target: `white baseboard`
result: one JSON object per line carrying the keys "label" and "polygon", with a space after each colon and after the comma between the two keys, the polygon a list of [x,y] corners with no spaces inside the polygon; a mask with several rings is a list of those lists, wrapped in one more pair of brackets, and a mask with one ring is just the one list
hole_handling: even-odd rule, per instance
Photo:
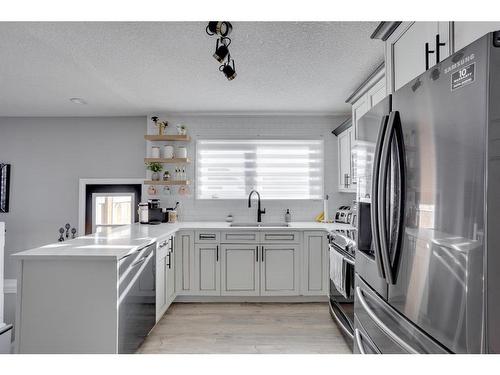
{"label": "white baseboard", "polygon": [[250,296],[205,296],[183,295],[178,295],[173,302],[184,303],[260,303],[298,303],[327,302],[329,297],[325,296]]}
{"label": "white baseboard", "polygon": [[4,294],[16,294],[17,292],[17,280],[15,279],[5,279],[4,282]]}

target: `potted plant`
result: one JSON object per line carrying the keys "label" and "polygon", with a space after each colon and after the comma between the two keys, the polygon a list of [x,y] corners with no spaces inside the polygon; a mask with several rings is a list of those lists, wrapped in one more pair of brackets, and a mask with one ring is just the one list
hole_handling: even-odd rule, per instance
{"label": "potted plant", "polygon": [[150,162],[152,163],[147,163],[147,169],[153,172],[152,175],[152,180],[154,181],[158,181],[160,180],[160,176],[159,171],[160,173],[163,169],[163,167],[161,163],[155,162]]}

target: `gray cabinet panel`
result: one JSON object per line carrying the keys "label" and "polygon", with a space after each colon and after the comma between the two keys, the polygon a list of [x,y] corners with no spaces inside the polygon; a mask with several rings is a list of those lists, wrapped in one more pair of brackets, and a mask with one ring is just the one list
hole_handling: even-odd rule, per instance
{"label": "gray cabinet panel", "polygon": [[194,290],[194,246],[194,231],[183,231],[178,234],[175,240],[176,244],[175,269],[177,270],[175,278],[176,289],[177,295],[186,295],[193,294]]}
{"label": "gray cabinet panel", "polygon": [[293,245],[262,245],[260,273],[261,277],[260,290],[262,296],[271,295],[299,295],[299,264],[298,260],[299,256],[299,246]]}
{"label": "gray cabinet panel", "polygon": [[221,295],[241,295],[246,296],[259,295],[259,281],[258,252],[258,246],[248,245],[221,245],[222,255],[222,268],[221,272],[222,280],[222,286]]}
{"label": "gray cabinet panel", "polygon": [[199,244],[195,246],[195,252],[196,260],[195,264],[196,274],[195,276],[197,289],[200,295],[220,295],[220,271],[219,262],[218,245],[210,244],[199,245]]}
{"label": "gray cabinet panel", "polygon": [[328,250],[326,236],[325,232],[315,231],[304,232],[303,252],[302,250],[303,257],[302,261],[303,271],[302,294],[307,295],[328,295],[328,269],[329,265],[328,254]]}

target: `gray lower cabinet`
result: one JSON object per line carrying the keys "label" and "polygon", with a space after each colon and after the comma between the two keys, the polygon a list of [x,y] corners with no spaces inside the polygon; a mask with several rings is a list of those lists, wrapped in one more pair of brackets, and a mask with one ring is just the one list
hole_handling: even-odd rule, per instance
{"label": "gray lower cabinet", "polygon": [[281,295],[299,295],[300,290],[299,286],[300,274],[299,262],[300,246],[298,245],[288,244],[290,245],[261,245],[260,266],[260,295],[264,296]]}
{"label": "gray lower cabinet", "polygon": [[157,242],[156,257],[156,322],[160,319],[167,310],[170,305],[176,297],[175,290],[175,276],[173,238],[174,237],[162,238]]}
{"label": "gray lower cabinet", "polygon": [[303,238],[303,249],[302,254],[303,258],[301,262],[303,267],[302,272],[302,295],[327,295],[329,286],[329,277],[328,273],[329,267],[329,263],[328,248],[326,234],[322,231],[305,231]]}
{"label": "gray lower cabinet", "polygon": [[220,279],[221,271],[219,263],[220,258],[219,245],[207,243],[208,244],[195,244],[195,282],[196,288],[201,295],[221,295],[221,284]]}
{"label": "gray lower cabinet", "polygon": [[[328,292],[328,251],[325,231],[284,231],[214,231],[183,231],[178,233],[175,239],[175,255],[172,259],[175,263],[175,271],[176,289],[173,295],[210,296],[326,296]],[[167,278],[172,274],[166,270]],[[222,242],[216,242],[219,237]]]}
{"label": "gray lower cabinet", "polygon": [[197,294],[195,286],[195,269],[194,265],[195,261],[194,240],[195,236],[194,231],[180,231],[175,238],[175,245],[175,290],[177,295],[190,295]]}
{"label": "gray lower cabinet", "polygon": [[259,246],[251,244],[223,244],[221,247],[221,295],[234,296],[260,296],[259,283]]}
{"label": "gray lower cabinet", "polygon": [[156,321],[158,321],[168,308],[167,297],[167,278],[166,273],[167,267],[167,256],[168,252],[167,241],[163,239],[157,242],[156,257]]}
{"label": "gray lower cabinet", "polygon": [[176,296],[176,289],[175,285],[176,281],[175,276],[175,237],[171,236],[169,240],[169,249],[168,247],[169,254],[167,254],[166,271],[166,294],[167,308],[173,302]]}

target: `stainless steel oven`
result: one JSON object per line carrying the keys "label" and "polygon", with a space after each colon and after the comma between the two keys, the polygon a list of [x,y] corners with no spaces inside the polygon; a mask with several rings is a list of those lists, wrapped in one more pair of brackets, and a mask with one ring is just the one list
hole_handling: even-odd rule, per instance
{"label": "stainless steel oven", "polygon": [[[332,317],[341,331],[350,347],[352,348],[354,335],[354,273],[356,242],[354,241],[355,235],[354,230],[337,230],[331,232],[328,236],[329,246],[330,266],[329,309]],[[343,269],[342,276],[343,287],[339,288],[336,284],[339,280],[334,277],[332,270],[332,265],[334,258],[341,259]]]}

